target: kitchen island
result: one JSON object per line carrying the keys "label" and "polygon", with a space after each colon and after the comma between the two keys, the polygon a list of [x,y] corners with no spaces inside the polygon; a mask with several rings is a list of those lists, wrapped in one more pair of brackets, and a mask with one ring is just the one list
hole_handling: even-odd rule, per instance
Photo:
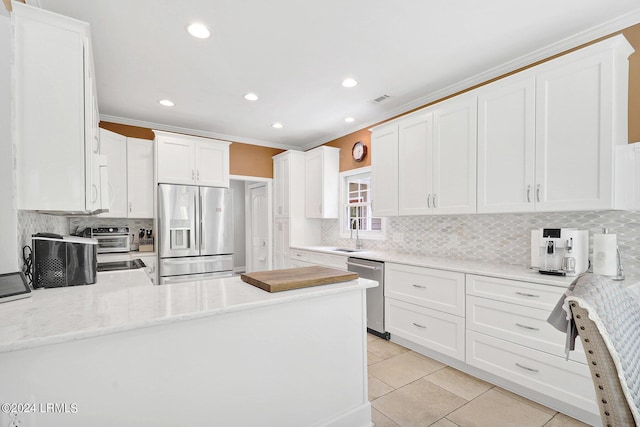
{"label": "kitchen island", "polygon": [[[182,425],[267,426],[370,426],[371,416],[367,393],[366,312],[365,291],[378,283],[363,279],[277,293],[268,293],[243,282],[238,277],[152,287],[143,271],[100,273],[96,285],[33,291],[33,298],[0,304],[0,402],[36,404],[36,412],[21,413],[22,426],[173,426]],[[58,410],[46,410],[49,403],[58,404]],[[8,415],[0,414],[3,423]]]}

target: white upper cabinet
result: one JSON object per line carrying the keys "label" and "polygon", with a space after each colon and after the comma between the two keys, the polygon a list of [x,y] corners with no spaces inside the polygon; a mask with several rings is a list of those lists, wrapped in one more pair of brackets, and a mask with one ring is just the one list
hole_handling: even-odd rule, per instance
{"label": "white upper cabinet", "polygon": [[511,212],[526,212],[534,210],[535,122],[535,77],[533,73],[525,71],[516,75],[508,77],[481,88],[478,93],[478,213]]}
{"label": "white upper cabinet", "polygon": [[477,116],[477,99],[476,94],[472,92],[439,103],[433,111],[434,117],[433,162],[433,185],[431,203],[433,207],[433,213],[442,214],[460,214],[476,212],[476,178]]}
{"label": "white upper cabinet", "polygon": [[536,211],[589,210],[625,208],[623,200],[615,200],[616,169],[615,146],[627,144],[628,57],[633,50],[622,35],[574,52],[541,66],[536,78],[536,186],[535,191]]}
{"label": "white upper cabinet", "polygon": [[104,129],[100,129],[100,139],[101,153],[107,157],[109,166],[109,212],[100,215],[105,217],[126,218],[153,218],[154,179],[153,174],[154,168],[153,141],[149,140],[126,137]]}
{"label": "white upper cabinet", "polygon": [[100,138],[101,154],[106,155],[110,171],[109,176],[109,212],[100,215],[106,217],[126,218],[128,213],[127,182],[127,137],[104,129],[100,129]]}
{"label": "white upper cabinet", "polygon": [[158,182],[163,183],[225,187],[229,187],[229,142],[158,131],[153,131],[156,133]]}
{"label": "white upper cabinet", "polygon": [[372,133],[371,138],[371,161],[372,165],[371,176],[372,198],[371,196],[372,215],[375,217],[385,217],[398,215],[398,126],[396,122],[376,128]]}
{"label": "white upper cabinet", "polygon": [[630,201],[623,189],[630,184],[630,171],[625,164],[627,129],[628,57],[632,50],[623,36],[617,36],[571,53],[478,89],[479,104],[478,121],[478,213],[620,209],[629,208]]}
{"label": "white upper cabinet", "polygon": [[433,146],[433,112],[427,112],[399,121],[398,163],[402,166],[398,168],[398,215],[422,215],[430,213],[431,209]]}
{"label": "white upper cabinet", "polygon": [[321,146],[309,151],[305,153],[305,216],[308,218],[338,218],[339,210],[339,148],[325,146]]}
{"label": "white upper cabinet", "polygon": [[98,115],[89,28],[88,24],[34,7],[16,3],[12,15],[13,36],[14,115],[13,119],[17,166],[17,209],[75,213],[96,213],[107,207],[101,204],[107,194],[106,181],[107,166],[100,156],[97,132]]}
{"label": "white upper cabinet", "polygon": [[154,218],[154,143],[152,140],[133,138],[127,138],[127,197],[128,201],[127,208],[127,217],[132,218]]}
{"label": "white upper cabinet", "polygon": [[291,159],[290,155],[285,155],[283,156],[274,157],[274,184],[275,188],[274,203],[274,216],[277,218],[285,218],[289,216],[289,198],[290,167]]}

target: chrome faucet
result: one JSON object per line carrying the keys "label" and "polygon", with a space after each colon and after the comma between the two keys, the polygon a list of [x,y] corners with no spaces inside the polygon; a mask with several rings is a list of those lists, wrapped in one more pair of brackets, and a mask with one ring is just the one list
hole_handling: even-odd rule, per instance
{"label": "chrome faucet", "polygon": [[353,231],[355,227],[356,233],[356,249],[362,249],[363,245],[362,241],[359,238],[359,228],[357,222],[357,218],[353,218],[351,221],[351,228],[350,232],[351,232],[350,238],[353,239]]}

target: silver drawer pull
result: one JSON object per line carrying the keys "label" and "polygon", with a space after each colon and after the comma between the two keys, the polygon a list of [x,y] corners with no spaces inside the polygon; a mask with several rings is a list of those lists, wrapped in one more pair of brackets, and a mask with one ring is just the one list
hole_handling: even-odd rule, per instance
{"label": "silver drawer pull", "polygon": [[515,293],[518,295],[529,297],[531,297],[536,298],[540,296],[538,295],[525,293],[517,291]]}
{"label": "silver drawer pull", "polygon": [[302,257],[302,254],[298,254],[300,253],[296,254],[297,257]]}
{"label": "silver drawer pull", "polygon": [[426,289],[426,286],[419,285],[413,284],[412,286],[416,288],[425,289]]}
{"label": "silver drawer pull", "polygon": [[538,328],[529,326],[518,323],[515,323],[516,326],[526,329],[530,330],[534,330],[538,331],[540,329]]}
{"label": "silver drawer pull", "polygon": [[426,326],[421,325],[414,322],[413,321],[413,325],[420,328],[426,329]]}
{"label": "silver drawer pull", "polygon": [[521,365],[520,364],[516,362],[515,365],[522,369],[532,372],[539,372],[539,370],[531,368]]}

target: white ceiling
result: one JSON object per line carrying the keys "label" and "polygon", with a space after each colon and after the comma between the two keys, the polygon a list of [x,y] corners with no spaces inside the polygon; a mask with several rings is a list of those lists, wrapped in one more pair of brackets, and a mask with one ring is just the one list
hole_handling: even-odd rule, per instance
{"label": "white ceiling", "polygon": [[[181,0],[35,0],[41,7],[91,23],[101,118],[171,130],[186,130],[236,141],[287,148],[309,148],[370,125],[478,81],[560,49],[592,39],[594,34],[640,21],[639,0],[549,0],[527,1],[501,0],[315,0]],[[203,22],[212,30],[212,37],[206,40],[193,39],[184,29],[193,21]],[[354,77],[360,84],[348,90],[339,84],[346,77]],[[175,102],[173,109],[160,106],[156,101],[167,97]],[[252,103],[242,98],[246,92],[255,92],[261,99]],[[371,101],[384,93],[391,98],[377,105]],[[629,16],[603,27],[606,22],[632,12]],[[283,122],[284,129],[272,129],[272,122]],[[344,123],[347,116],[355,117],[355,123]],[[563,39],[566,43],[552,46]]]}

